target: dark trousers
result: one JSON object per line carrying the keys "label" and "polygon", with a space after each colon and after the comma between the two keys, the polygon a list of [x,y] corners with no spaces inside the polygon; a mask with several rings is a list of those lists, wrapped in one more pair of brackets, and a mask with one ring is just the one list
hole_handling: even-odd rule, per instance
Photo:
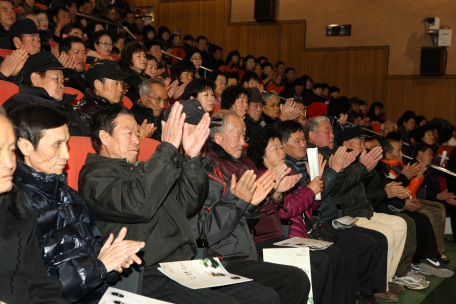
{"label": "dark trousers", "polygon": [[170,279],[160,272],[156,267],[151,268],[146,268],[144,274],[142,295],[153,298],[174,303],[195,304],[217,304],[221,303],[234,304],[244,303],[247,304],[251,303],[266,304],[280,304],[279,295],[272,289],[254,282],[249,282],[213,288],[197,289],[190,289]]}
{"label": "dark trousers", "polygon": [[415,253],[413,257],[413,263],[418,263],[422,260],[428,258],[438,258],[442,257],[437,248],[437,243],[434,231],[432,224],[429,219],[426,215],[418,212],[402,211],[414,220],[416,229],[416,237],[417,241]]}
{"label": "dark trousers", "polygon": [[[315,302],[319,304],[350,303],[347,296],[344,255],[341,249],[333,245],[322,251],[310,251],[310,258],[312,278],[312,286]],[[258,260],[263,259],[262,248],[290,248],[288,247],[275,246],[273,243],[286,239],[286,237],[280,237],[255,244],[258,252]]]}
{"label": "dark trousers", "polygon": [[456,206],[448,204],[449,203],[444,202],[444,205],[446,209],[446,215],[450,217],[452,230],[453,232],[453,241],[455,241],[456,243],[456,238],[454,237],[456,233]]}
{"label": "dark trousers", "polygon": [[[348,229],[338,230],[338,240],[336,244],[343,244],[355,250],[357,254],[358,269],[357,280],[359,284],[359,290],[370,295],[373,290],[386,290],[387,272],[387,253],[388,249],[387,238],[380,232],[365,228],[356,226],[353,227]],[[344,253],[349,253],[350,251],[344,249]]]}

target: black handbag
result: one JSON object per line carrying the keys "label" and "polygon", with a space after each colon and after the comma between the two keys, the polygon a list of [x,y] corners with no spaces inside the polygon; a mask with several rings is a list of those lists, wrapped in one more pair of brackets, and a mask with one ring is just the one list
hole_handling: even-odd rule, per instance
{"label": "black handbag", "polygon": [[306,213],[303,213],[303,216],[309,238],[321,240],[335,243],[339,239],[335,228],[329,223],[321,221],[319,217],[311,219],[308,217]]}

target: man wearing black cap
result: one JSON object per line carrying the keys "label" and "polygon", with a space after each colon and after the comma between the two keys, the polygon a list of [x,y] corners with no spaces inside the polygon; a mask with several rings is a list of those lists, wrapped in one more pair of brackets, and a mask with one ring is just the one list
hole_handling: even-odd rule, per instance
{"label": "man wearing black cap", "polygon": [[23,72],[24,85],[19,85],[19,92],[8,99],[3,106],[8,113],[18,106],[26,104],[44,104],[56,108],[62,112],[68,114],[69,118],[68,127],[71,136],[89,136],[88,128],[79,120],[70,103],[76,98],[76,95],[64,94],[64,79],[76,76],[77,72],[75,70],[63,67],[62,65],[51,52],[39,52],[29,57],[24,65]]}
{"label": "man wearing black cap", "polygon": [[30,19],[26,18],[26,19],[19,20],[12,24],[10,28],[9,33],[10,38],[13,49],[20,49],[24,45],[29,48],[29,54],[32,55],[37,53],[41,51],[41,42],[40,34],[46,32],[38,29],[34,21]]}
{"label": "man wearing black cap", "polygon": [[109,105],[121,102],[123,97],[123,81],[133,75],[122,72],[118,64],[112,60],[102,59],[92,64],[85,73],[88,80],[88,86],[84,92],[84,96],[80,101],[76,110],[80,120],[88,127],[89,127],[92,116],[100,109]]}
{"label": "man wearing black cap", "polygon": [[183,48],[186,53],[193,50],[193,46],[195,39],[191,36],[193,35],[187,34],[189,35],[184,36],[183,41]]}

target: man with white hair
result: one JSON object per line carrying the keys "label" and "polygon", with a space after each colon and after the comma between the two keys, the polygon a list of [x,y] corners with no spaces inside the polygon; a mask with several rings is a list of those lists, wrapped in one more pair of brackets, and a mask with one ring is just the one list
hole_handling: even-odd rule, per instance
{"label": "man with white hair", "polygon": [[387,134],[391,132],[397,132],[397,126],[394,122],[390,121],[386,121],[381,125],[381,129],[383,137],[386,137]]}
{"label": "man with white hair", "polygon": [[[374,212],[372,206],[366,197],[364,189],[364,183],[372,178],[375,173],[373,170],[382,157],[382,148],[376,147],[369,152],[363,151],[359,157],[359,161],[355,162],[346,169],[346,177],[340,187],[339,191],[334,194],[334,203],[344,206],[344,215],[349,215],[358,219],[355,225],[381,232],[387,237],[388,241],[387,277],[388,282],[392,282],[404,248],[407,226],[405,221],[399,217]],[[339,147],[334,144],[334,135],[333,130],[328,118],[322,116],[318,116],[309,119],[304,126],[304,131],[309,149],[318,147],[319,153],[323,155],[324,159],[330,161],[330,156],[334,154]]]}

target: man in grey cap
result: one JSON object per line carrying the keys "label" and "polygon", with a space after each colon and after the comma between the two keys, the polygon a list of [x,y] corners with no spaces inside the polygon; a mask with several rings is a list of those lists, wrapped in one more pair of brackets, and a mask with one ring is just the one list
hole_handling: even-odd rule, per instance
{"label": "man in grey cap", "polygon": [[9,35],[11,43],[13,49],[19,49],[23,46],[27,46],[29,50],[29,55],[35,54],[41,51],[41,41],[40,34],[46,31],[39,30],[33,20],[27,18],[25,19],[19,20],[12,24],[9,31]]}

